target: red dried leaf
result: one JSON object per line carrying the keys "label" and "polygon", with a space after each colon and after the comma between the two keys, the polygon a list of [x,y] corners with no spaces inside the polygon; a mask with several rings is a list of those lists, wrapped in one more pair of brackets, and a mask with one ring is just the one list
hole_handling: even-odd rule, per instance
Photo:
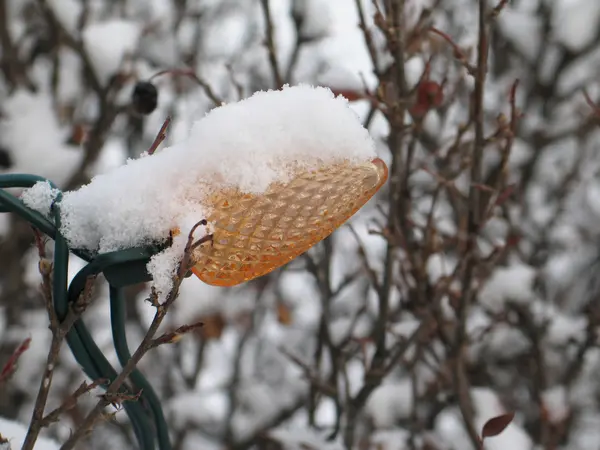
{"label": "red dried leaf", "polygon": [[293,320],[292,312],[290,307],[282,302],[277,302],[277,316],[279,323],[286,326],[291,324]]}
{"label": "red dried leaf", "polygon": [[26,338],[13,352],[5,364],[0,372],[0,382],[6,381],[12,374],[16,369],[18,360],[25,351],[29,349],[31,338]]}
{"label": "red dried leaf", "polygon": [[70,145],[80,145],[84,144],[87,139],[88,135],[88,127],[82,124],[75,124],[71,132],[71,135],[68,141]]}
{"label": "red dried leaf", "polygon": [[422,118],[432,109],[438,108],[444,102],[443,86],[434,81],[428,80],[422,80],[417,88],[415,102],[410,109],[410,112],[412,116],[419,119]]}
{"label": "red dried leaf", "polygon": [[514,247],[518,245],[521,239],[521,236],[517,234],[513,233],[512,233],[507,236],[506,243],[506,247],[509,248]]}
{"label": "red dried leaf", "polygon": [[344,97],[349,101],[356,101],[361,100],[365,98],[365,95],[362,93],[354,90],[344,89],[337,89],[331,88],[331,90],[335,96],[336,96],[340,95]]}
{"label": "red dried leaf", "polygon": [[505,414],[489,419],[482,428],[482,439],[489,437],[493,437],[498,435],[504,431],[507,426],[511,423],[514,418],[514,412],[509,413]]}

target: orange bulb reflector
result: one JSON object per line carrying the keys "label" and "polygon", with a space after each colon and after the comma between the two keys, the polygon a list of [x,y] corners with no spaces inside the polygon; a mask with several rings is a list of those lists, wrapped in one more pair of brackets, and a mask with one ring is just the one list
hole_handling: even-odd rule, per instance
{"label": "orange bulb reflector", "polygon": [[213,228],[213,244],[202,245],[194,253],[196,263],[191,271],[207,284],[226,287],[233,286],[266,274],[286,264],[329,235],[351,217],[378,191],[388,178],[388,169],[382,160],[376,159],[371,162],[362,164],[343,163],[300,173],[286,184],[273,183],[263,195],[245,194],[235,190],[222,191],[212,195],[208,205],[212,212],[207,219]]}

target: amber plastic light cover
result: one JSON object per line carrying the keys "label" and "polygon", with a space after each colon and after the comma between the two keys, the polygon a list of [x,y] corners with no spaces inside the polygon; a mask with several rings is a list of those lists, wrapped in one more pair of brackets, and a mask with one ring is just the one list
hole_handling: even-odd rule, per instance
{"label": "amber plastic light cover", "polygon": [[355,165],[348,163],[340,164],[300,173],[287,184],[275,183],[262,195],[244,194],[238,191],[223,191],[213,195],[208,204],[212,212],[208,219],[213,228],[213,245],[200,246],[194,255],[196,263],[192,270],[204,283],[219,286],[233,286],[266,274],[292,260],[329,235],[352,216],[377,192],[387,179],[388,169],[382,160],[376,159],[369,163]]}

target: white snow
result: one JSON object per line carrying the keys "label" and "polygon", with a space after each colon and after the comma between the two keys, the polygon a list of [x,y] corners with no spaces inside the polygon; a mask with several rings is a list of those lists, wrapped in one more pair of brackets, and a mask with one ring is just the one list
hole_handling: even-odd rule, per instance
{"label": "white snow", "polygon": [[530,341],[526,338],[521,330],[502,323],[498,323],[490,330],[484,338],[485,352],[500,358],[514,358],[527,352],[531,346]]}
{"label": "white snow", "polygon": [[49,95],[43,92],[35,94],[24,91],[18,91],[3,101],[2,108],[6,113],[5,117],[0,121],[0,143],[10,151],[14,163],[9,172],[18,173],[31,173],[42,176],[51,180],[59,186],[65,182],[81,160],[83,152],[78,148],[66,146],[67,132],[60,127]]}
{"label": "white snow", "polygon": [[509,41],[529,60],[533,60],[537,55],[541,44],[540,33],[542,24],[540,18],[533,13],[525,11],[521,8],[519,9],[506,6],[497,19],[500,29]]}
{"label": "white snow", "polygon": [[83,41],[84,45],[90,56],[92,64],[101,83],[105,84],[109,81],[110,77],[117,73],[125,57],[136,50],[141,33],[141,25],[131,21],[119,19],[112,19],[105,21],[91,24],[86,27],[82,34]]}
{"label": "white snow", "polygon": [[543,392],[543,400],[550,422],[555,423],[560,423],[568,418],[570,412],[570,408],[568,402],[568,393],[564,386],[557,385]]}
{"label": "white snow", "polygon": [[318,39],[327,35],[331,23],[333,11],[329,9],[328,2],[324,2],[320,0],[305,0],[301,1],[296,1],[291,4],[295,14],[299,15],[303,19],[299,31],[301,36],[306,39]]}
{"label": "white snow", "polygon": [[228,398],[223,393],[216,391],[210,392],[195,392],[191,394],[187,392],[181,395],[175,396],[170,400],[169,406],[173,421],[181,427],[192,425],[198,425],[214,427],[219,425],[226,416],[229,406]]}
{"label": "white snow", "polygon": [[67,32],[74,34],[77,30],[78,21],[83,8],[82,3],[75,0],[47,0],[47,4],[52,10],[57,19]]}
{"label": "white snow", "polygon": [[367,401],[365,408],[366,413],[372,420],[376,428],[393,428],[396,423],[400,420],[410,416],[413,405],[413,400],[412,384],[409,379],[403,379],[381,385],[372,394]]}
{"label": "white snow", "polygon": [[[324,4],[329,11],[323,10],[322,15],[330,18],[327,38],[319,42],[319,46],[326,61],[336,61],[339,67],[352,73],[362,75],[370,86],[374,81],[374,76],[371,72],[372,63],[364,43],[362,32],[358,26],[359,20],[356,8],[350,6],[347,0],[329,0]],[[369,13],[374,10],[370,2],[364,2],[365,13],[368,18],[373,17]],[[375,38],[378,37],[376,27],[370,27]]]}
{"label": "white snow", "polygon": [[278,428],[268,433],[269,437],[279,442],[284,450],[304,450],[308,449],[331,450],[341,450],[345,448],[340,442],[332,441],[328,441],[326,432],[319,432],[313,428],[303,427],[294,428],[289,426]]}
{"label": "white snow", "polygon": [[[23,424],[7,419],[0,417],[0,435],[5,439],[9,441],[9,447],[0,447],[0,448],[8,450],[21,448],[22,445],[27,432],[27,427]],[[60,446],[55,441],[39,436],[34,447],[35,450],[58,450]]]}
{"label": "white snow", "polygon": [[585,0],[558,0],[553,10],[553,30],[555,38],[562,43],[570,50],[574,52],[579,52],[597,36],[600,19],[600,2]]}
{"label": "white snow", "polygon": [[[127,162],[127,149],[125,145],[121,140],[114,138],[107,139],[101,152],[98,158],[90,169],[91,173],[96,174],[105,173],[115,169]],[[160,125],[159,127],[156,129],[160,129]]]}
{"label": "white snow", "polygon": [[585,332],[587,325],[587,317],[579,316],[570,316],[559,311],[555,311],[552,315],[552,319],[548,326],[546,338],[549,344],[558,346],[566,344],[570,342],[582,342],[585,338]]}
{"label": "white snow", "polygon": [[[381,450],[404,450],[410,448],[410,443],[411,433],[404,429],[396,428],[392,430],[379,430],[374,432],[369,439],[374,449]],[[427,448],[427,445],[421,446]]]}
{"label": "white snow", "polygon": [[533,290],[533,282],[536,275],[536,271],[533,267],[520,263],[516,263],[508,267],[500,268],[496,269],[491,277],[480,291],[480,301],[487,306],[495,310],[501,309],[506,301],[525,303],[530,301],[535,298],[535,294]]}
{"label": "white snow", "polygon": [[49,182],[38,182],[30,189],[24,191],[21,196],[21,200],[30,208],[38,211],[44,215],[49,217],[52,203],[60,192],[58,189],[52,187]]}

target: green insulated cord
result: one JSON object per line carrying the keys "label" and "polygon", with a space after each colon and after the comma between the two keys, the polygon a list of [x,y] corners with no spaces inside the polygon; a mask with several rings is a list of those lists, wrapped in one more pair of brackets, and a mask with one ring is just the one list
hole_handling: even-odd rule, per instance
{"label": "green insulated cord", "polygon": [[[77,249],[69,249],[67,242],[60,232],[60,208],[61,192],[57,197],[52,208],[52,221],[36,211],[30,209],[18,198],[4,189],[14,188],[28,188],[41,181],[49,181],[41,177],[27,174],[0,174],[0,213],[7,212],[15,213],[55,241],[54,256],[53,299],[55,311],[59,320],[64,320],[68,311],[69,305],[77,300],[85,288],[87,277],[103,273],[109,284],[110,292],[111,323],[114,346],[121,365],[125,365],[131,356],[128,346],[125,331],[126,318],[121,287],[151,280],[144,267],[160,247],[137,248],[96,255]],[[123,387],[122,392],[132,394],[142,391],[138,402],[124,402],[123,406],[131,422],[140,450],[155,450],[157,442],[159,450],[171,450],[168,429],[159,399],[148,381],[139,371],[135,370],[129,377],[135,393]],[[86,374],[93,380],[104,378],[110,380],[106,387],[116,378],[117,373],[99,348],[82,320],[79,318],[66,336],[67,342],[74,356]],[[76,255],[87,262],[68,285],[69,252]]]}

